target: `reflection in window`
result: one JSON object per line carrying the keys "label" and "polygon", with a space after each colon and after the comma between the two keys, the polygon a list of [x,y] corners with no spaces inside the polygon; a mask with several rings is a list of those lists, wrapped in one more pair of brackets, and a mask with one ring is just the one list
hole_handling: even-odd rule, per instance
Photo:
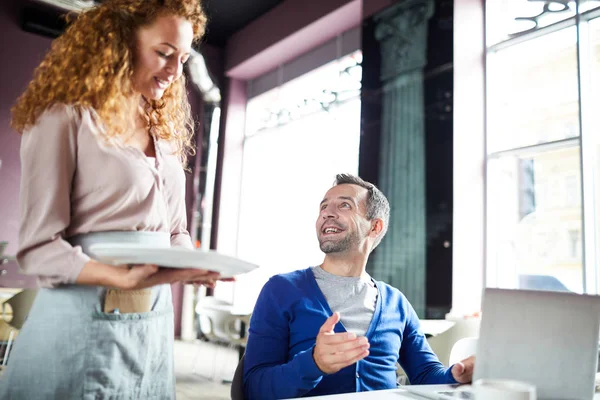
{"label": "reflection in window", "polygon": [[564,183],[574,177],[577,186],[580,169],[579,147],[575,146],[568,148],[525,155],[509,155],[493,158],[488,161],[488,268],[490,269],[488,285],[511,288],[517,287],[519,275],[550,275],[555,277],[572,291],[582,292],[582,265],[580,256],[571,256],[573,246],[578,246],[577,254],[581,254],[581,237],[574,245],[571,231],[581,226],[582,217],[579,191],[573,191],[576,200],[571,204],[567,201],[567,187]]}
{"label": "reflection in window", "polygon": [[522,219],[526,216],[534,212],[536,207],[535,183],[534,160],[519,160],[519,182],[520,186],[519,195],[519,211],[520,219]]}
{"label": "reflection in window", "polygon": [[580,237],[580,231],[575,229],[573,229],[568,231],[569,235],[569,257],[573,259],[575,259],[579,258],[580,250],[581,250]]}
{"label": "reflection in window", "polygon": [[577,179],[574,175],[570,175],[565,177],[565,184],[566,206],[574,206],[578,204],[579,197],[579,187]]}

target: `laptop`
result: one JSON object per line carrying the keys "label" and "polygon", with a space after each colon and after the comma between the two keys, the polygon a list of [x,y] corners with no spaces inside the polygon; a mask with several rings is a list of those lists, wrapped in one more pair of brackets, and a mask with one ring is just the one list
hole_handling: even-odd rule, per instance
{"label": "laptop", "polygon": [[[590,400],[594,397],[595,377],[598,366],[598,346],[600,326],[600,296],[581,295],[572,293],[498,289],[488,288],[484,291],[480,336],[478,341],[473,381],[484,378],[497,379],[516,379],[536,385],[538,399],[559,399]],[[429,386],[404,386],[403,389],[429,399],[441,400],[462,398],[471,399],[471,393],[455,393],[462,390],[454,385]]]}

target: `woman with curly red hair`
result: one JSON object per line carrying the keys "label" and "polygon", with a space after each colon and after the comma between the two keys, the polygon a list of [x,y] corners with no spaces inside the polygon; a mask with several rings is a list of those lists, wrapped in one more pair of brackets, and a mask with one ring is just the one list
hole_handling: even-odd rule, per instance
{"label": "woman with curly red hair", "polygon": [[203,36],[206,20],[198,0],[108,0],[78,16],[58,39],[35,72],[33,79],[14,107],[12,125],[21,135],[21,221],[17,259],[24,273],[37,275],[41,288],[11,353],[10,362],[0,383],[0,398],[13,399],[162,399],[174,397],[173,344],[174,329],[170,283],[180,281],[201,283],[211,287],[220,276],[211,271],[192,269],[160,269],[155,265],[115,266],[96,261],[89,249],[92,244],[113,242],[145,244],[157,247],[193,246],[186,228],[184,165],[190,150],[193,131],[182,69],[190,55],[192,43]]}

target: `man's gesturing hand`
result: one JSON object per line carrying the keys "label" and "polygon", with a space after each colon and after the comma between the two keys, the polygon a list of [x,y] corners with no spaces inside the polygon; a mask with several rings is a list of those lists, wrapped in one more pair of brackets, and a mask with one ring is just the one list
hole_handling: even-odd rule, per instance
{"label": "man's gesturing hand", "polygon": [[340,319],[340,314],[336,312],[327,319],[320,329],[313,352],[313,357],[318,368],[323,372],[327,374],[332,374],[364,358],[369,354],[368,350],[370,346],[366,337],[361,337],[357,338],[355,334],[346,332],[342,333],[334,333],[334,327]]}

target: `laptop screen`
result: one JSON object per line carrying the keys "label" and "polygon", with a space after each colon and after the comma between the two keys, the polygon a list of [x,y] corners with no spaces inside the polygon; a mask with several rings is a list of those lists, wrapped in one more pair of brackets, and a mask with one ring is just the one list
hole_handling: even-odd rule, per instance
{"label": "laptop screen", "polygon": [[487,288],[484,293],[482,309],[482,318],[473,380],[484,378],[522,380],[536,385],[538,396],[544,398],[592,399],[598,359],[600,296],[579,295],[571,293],[496,289]]}

